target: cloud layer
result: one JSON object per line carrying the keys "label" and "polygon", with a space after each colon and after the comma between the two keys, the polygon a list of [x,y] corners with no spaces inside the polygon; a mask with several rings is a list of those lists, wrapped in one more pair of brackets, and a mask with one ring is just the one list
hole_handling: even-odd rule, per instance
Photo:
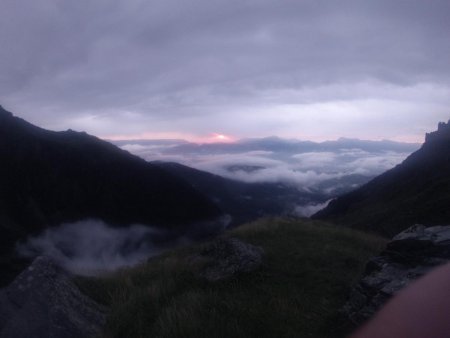
{"label": "cloud layer", "polygon": [[336,138],[340,136],[412,140],[417,141],[440,120],[448,120],[450,100],[450,38],[449,1],[437,0],[430,3],[419,0],[407,1],[338,1],[251,0],[245,1],[195,0],[191,1],[169,0],[127,0],[71,1],[43,0],[36,2],[21,0],[3,0],[0,5],[0,100],[4,106],[37,124],[52,129],[80,129],[102,136],[124,135],[132,136],[204,138],[213,133],[229,134],[237,137],[277,135],[310,139]]}
{"label": "cloud layer", "polygon": [[158,141],[121,141],[116,143],[121,147],[149,161],[155,161],[176,162],[205,171],[236,180],[250,183],[261,182],[281,183],[291,185],[303,190],[320,189],[323,193],[326,189],[328,195],[334,189],[349,188],[349,185],[356,184],[359,176],[369,178],[378,175],[400,163],[413,151],[418,148],[420,144],[408,144],[383,141],[375,142],[345,139],[320,143],[306,142],[276,138],[264,138],[243,140],[229,144],[208,144],[200,145],[167,141],[162,144]]}

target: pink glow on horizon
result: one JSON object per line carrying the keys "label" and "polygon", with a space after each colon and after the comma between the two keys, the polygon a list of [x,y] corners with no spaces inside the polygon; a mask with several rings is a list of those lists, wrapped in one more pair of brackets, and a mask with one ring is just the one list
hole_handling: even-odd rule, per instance
{"label": "pink glow on horizon", "polygon": [[380,135],[372,135],[368,133],[364,134],[358,132],[354,132],[346,135],[341,135],[336,132],[329,132],[321,134],[308,132],[296,133],[290,133],[279,135],[269,135],[261,133],[248,135],[231,135],[220,132],[213,132],[205,134],[199,134],[171,131],[163,132],[124,133],[122,134],[101,134],[97,136],[103,139],[115,141],[122,140],[150,140],[177,139],[199,144],[210,143],[232,143],[247,138],[263,138],[273,136],[277,136],[283,139],[288,139],[304,141],[320,142],[337,140],[342,138],[379,141],[386,140],[409,143],[418,143],[420,144],[424,142],[426,130],[420,130],[416,134],[400,133],[393,137],[383,137]]}
{"label": "pink glow on horizon", "polygon": [[162,133],[147,132],[149,133],[129,134],[124,134],[102,135],[98,136],[102,139],[115,141],[122,140],[140,140],[163,139],[176,139],[185,140],[189,142],[202,144],[203,143],[230,143],[235,142],[237,138],[227,135],[220,133],[212,133],[206,136],[203,136],[188,134],[172,132]]}
{"label": "pink glow on horizon", "polygon": [[[145,140],[168,139],[177,139],[199,144],[210,143],[231,143],[236,142],[241,138],[223,134],[221,133],[212,133],[208,135],[202,135],[202,136],[190,134],[172,132],[162,133],[158,133],[148,132],[150,133],[128,134],[98,135],[102,139],[114,141],[123,140]],[[381,137],[360,137],[352,135],[353,136],[340,136],[334,135],[326,137],[310,137],[313,135],[304,135],[295,137],[295,136],[290,135],[285,137],[281,135],[281,138],[318,142],[337,140],[342,137],[347,138],[352,138],[364,140],[381,141],[386,139]],[[389,138],[388,140],[392,141],[410,143],[424,143],[424,136],[410,135],[400,135],[393,138]],[[258,135],[253,138],[263,138],[272,135],[261,136],[263,135]]]}
{"label": "pink glow on horizon", "polygon": [[219,133],[212,133],[211,135],[203,140],[203,143],[231,143],[236,141],[236,139],[234,137],[227,135]]}

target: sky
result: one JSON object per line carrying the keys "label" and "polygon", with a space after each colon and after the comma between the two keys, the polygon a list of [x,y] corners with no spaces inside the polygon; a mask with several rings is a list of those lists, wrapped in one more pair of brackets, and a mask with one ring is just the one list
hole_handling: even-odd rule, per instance
{"label": "sky", "polygon": [[230,141],[246,137],[277,136],[318,141],[344,136],[374,140],[387,139],[421,143],[426,132],[436,129],[437,123],[450,119],[450,0],[396,0],[351,0],[333,1],[311,0],[56,0],[0,0],[0,105],[40,127],[56,130],[83,130],[100,137],[112,139],[161,138],[179,138],[197,142]]}

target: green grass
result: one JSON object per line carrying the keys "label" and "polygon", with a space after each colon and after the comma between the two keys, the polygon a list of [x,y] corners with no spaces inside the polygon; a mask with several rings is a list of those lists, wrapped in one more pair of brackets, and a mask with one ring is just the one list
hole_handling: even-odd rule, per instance
{"label": "green grass", "polygon": [[103,337],[227,337],[339,337],[341,324],[338,311],[344,303],[351,286],[359,276],[368,258],[381,250],[386,242],[381,238],[352,230],[328,225],[317,221],[292,221],[277,219],[266,219],[242,226],[225,234],[265,248],[264,264],[256,271],[237,276],[229,280],[212,283],[199,279],[197,275],[203,263],[190,260],[189,256],[201,249],[201,244],[177,250],[151,260],[143,265],[100,278],[79,279],[78,283],[83,291],[98,301],[112,307]]}

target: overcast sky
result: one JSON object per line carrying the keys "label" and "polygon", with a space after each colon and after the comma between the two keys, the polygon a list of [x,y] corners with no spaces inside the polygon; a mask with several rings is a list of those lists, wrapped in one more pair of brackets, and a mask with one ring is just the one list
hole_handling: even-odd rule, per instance
{"label": "overcast sky", "polygon": [[438,121],[450,119],[450,0],[353,0],[327,1],[315,0],[121,0],[0,0],[0,104],[17,115],[45,128],[83,130],[101,137],[130,138],[184,138],[201,141],[214,139],[214,133],[236,138],[274,135],[313,140],[334,139],[341,136],[369,139],[390,139],[422,142],[424,132],[434,130]]}

